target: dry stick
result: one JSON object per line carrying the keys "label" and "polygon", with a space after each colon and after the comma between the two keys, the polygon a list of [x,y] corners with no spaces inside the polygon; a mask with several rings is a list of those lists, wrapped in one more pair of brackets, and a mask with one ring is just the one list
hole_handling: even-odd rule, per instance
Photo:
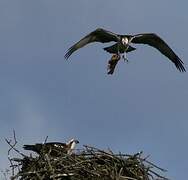
{"label": "dry stick", "polygon": [[53,176],[53,180],[55,180],[55,176],[54,178],[55,173],[54,169],[52,167],[48,154],[45,154],[45,157],[46,159],[51,172],[52,172]]}
{"label": "dry stick", "polygon": [[155,172],[151,170],[149,170],[149,171],[158,177],[161,178],[165,180],[169,180],[169,178],[167,178],[163,176],[162,176]]}
{"label": "dry stick", "polygon": [[[17,143],[16,137],[15,134],[15,130],[13,129],[14,144],[12,146],[14,147]],[[11,147],[8,151],[8,156],[9,154],[12,149]],[[9,142],[11,145],[11,140]]]}
{"label": "dry stick", "polygon": [[9,145],[11,147],[8,151],[8,157],[10,154],[10,152],[12,149],[16,151],[16,152],[24,157],[26,157],[26,155],[25,155],[15,148],[15,147],[17,143],[15,132],[15,130],[13,130],[14,144],[11,144],[11,140],[7,141],[9,140],[5,138],[5,140]]}
{"label": "dry stick", "polygon": [[[167,172],[168,171],[162,168],[161,168],[153,163],[147,160],[149,156],[150,157],[150,155],[147,156],[145,158],[138,157],[139,160],[143,161],[143,162],[145,162],[151,165],[151,166],[156,168],[164,172]],[[120,156],[125,156],[126,157],[127,156],[127,157],[131,157],[135,155],[129,155],[129,154],[121,154]],[[118,154],[115,154],[116,156],[118,156]],[[139,154],[138,152],[137,154]],[[141,151],[142,152],[142,151]],[[136,155],[136,154],[135,154]]]}
{"label": "dry stick", "polygon": [[137,179],[125,176],[120,176],[120,178],[128,180],[137,180]]}
{"label": "dry stick", "polygon": [[44,143],[45,144],[47,142],[48,136],[46,136]]}
{"label": "dry stick", "polygon": [[[110,154],[104,151],[102,151],[98,149],[90,146],[85,146],[87,150],[94,151],[94,149],[102,153],[105,154],[111,157],[111,158],[115,158],[117,160],[117,157],[115,156],[112,153]],[[119,174],[117,173],[117,169],[116,168],[113,171],[116,172],[115,174]],[[135,156],[137,156],[138,155],[138,153]],[[108,163],[107,161],[104,162]],[[112,163],[115,164],[115,162]],[[141,154],[139,153],[139,154]],[[95,152],[96,153],[96,152]],[[101,154],[100,154],[101,155]],[[119,159],[118,159],[119,160]]]}
{"label": "dry stick", "polygon": [[[134,157],[138,158],[138,159],[151,165],[153,166],[151,167],[154,167],[164,172],[166,172],[166,170],[162,168],[161,168],[156,165],[152,163],[147,160],[146,159],[150,156],[148,156],[145,158],[141,158],[140,155],[143,153],[142,151],[138,153],[137,153],[134,155],[126,155],[124,156]],[[86,145],[83,146],[88,150],[90,150],[90,152],[96,150],[107,155],[110,155],[110,157],[114,157],[113,155],[101,150],[97,149],[97,148]],[[160,178],[167,179],[169,178],[166,178],[153,171],[149,169],[149,171],[155,175]],[[139,155],[139,157],[137,157],[138,155]]]}
{"label": "dry stick", "polygon": [[[98,151],[99,153],[102,153],[108,155],[109,157],[111,157],[111,158],[118,158],[114,154],[111,154],[97,148],[91,146],[85,145],[84,146],[88,150],[90,149],[90,151],[94,151],[93,154],[97,153],[95,151]],[[94,150],[96,150],[94,151]]]}
{"label": "dry stick", "polygon": [[83,145],[87,150],[92,151],[96,150],[97,151],[105,154],[112,155],[112,154],[106,152],[97,148],[87,145]]}
{"label": "dry stick", "polygon": [[10,147],[10,149],[8,151],[8,159],[10,162],[12,169],[12,174],[14,177],[14,170],[15,166],[12,162],[11,158],[9,157],[10,155],[10,151],[12,150],[16,151],[16,152],[24,157],[27,157],[25,155],[15,148],[15,147],[17,143],[15,132],[15,130],[13,130],[14,143],[12,144],[11,145],[11,140],[9,140],[5,138],[5,140]]}
{"label": "dry stick", "polygon": [[25,155],[18,150],[13,146],[17,145],[15,144],[12,145],[10,140],[9,142],[5,137],[5,140],[10,147],[10,149],[8,151],[8,155],[10,155],[10,151],[13,149],[15,151],[19,154],[23,156],[24,157],[26,157],[26,155]]}
{"label": "dry stick", "polygon": [[153,163],[148,161],[149,160],[145,160],[145,162],[160,170],[164,172],[167,172],[167,170],[166,170],[162,168],[161,168]]}
{"label": "dry stick", "polygon": [[15,145],[17,144],[13,144],[13,146],[10,142],[12,141],[8,141],[5,137],[5,140],[9,145],[11,147],[8,151],[8,155],[10,155],[10,151],[13,149],[15,151],[19,154],[23,156],[24,157],[28,157],[15,148]]}
{"label": "dry stick", "polygon": [[42,180],[43,179],[38,172],[36,172],[36,176],[37,176],[39,180]]}
{"label": "dry stick", "polygon": [[12,170],[12,174],[14,177],[14,164],[12,162],[11,158],[9,156],[8,159],[11,165],[10,167],[13,167],[11,168]]}

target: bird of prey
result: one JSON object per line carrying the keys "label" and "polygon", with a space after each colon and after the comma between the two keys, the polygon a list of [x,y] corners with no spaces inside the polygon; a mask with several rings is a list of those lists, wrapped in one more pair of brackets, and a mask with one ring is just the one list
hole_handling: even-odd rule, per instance
{"label": "bird of prey", "polygon": [[52,156],[56,157],[62,154],[63,153],[71,155],[73,151],[75,148],[76,144],[80,143],[79,142],[78,140],[72,139],[70,141],[66,143],[56,142],[39,143],[38,143],[34,145],[25,145],[22,147],[26,150],[30,150],[35,152],[40,155],[44,154],[48,154],[48,153]]}
{"label": "bird of prey", "polygon": [[153,47],[157,49],[170,60],[174,63],[177,69],[181,72],[182,72],[186,71],[183,65],[184,64],[182,61],[169,46],[164,40],[157,35],[153,33],[145,33],[133,35],[122,35],[111,32],[101,28],[99,28],[94,31],[90,33],[83,38],[71,47],[70,47],[65,55],[65,59],[68,59],[72,53],[90,43],[97,42],[103,43],[107,43],[112,41],[116,43],[108,47],[106,47],[103,49],[109,53],[110,53],[119,55],[121,57],[120,55],[123,54],[122,56],[123,59],[127,59],[126,57],[126,53],[136,50],[136,48],[135,48],[130,45],[131,43],[136,44],[146,44]]}

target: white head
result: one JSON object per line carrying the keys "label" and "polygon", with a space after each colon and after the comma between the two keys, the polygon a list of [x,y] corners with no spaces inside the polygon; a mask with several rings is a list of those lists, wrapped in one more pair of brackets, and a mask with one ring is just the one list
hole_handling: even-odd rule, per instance
{"label": "white head", "polygon": [[70,142],[69,140],[67,144],[72,144],[73,143],[78,144],[79,142],[79,141],[73,138],[72,140],[71,138]]}
{"label": "white head", "polygon": [[67,154],[72,154],[72,152],[75,148],[76,144],[80,143],[79,142],[79,141],[75,139],[71,139],[67,144],[69,147]]}
{"label": "white head", "polygon": [[122,43],[123,45],[127,45],[129,42],[128,38],[127,37],[123,37],[125,38],[122,38]]}

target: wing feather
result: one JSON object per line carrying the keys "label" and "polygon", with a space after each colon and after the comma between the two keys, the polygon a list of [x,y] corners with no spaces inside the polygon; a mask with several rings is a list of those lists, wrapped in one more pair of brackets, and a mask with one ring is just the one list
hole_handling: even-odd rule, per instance
{"label": "wing feather", "polygon": [[92,42],[94,42],[94,40],[95,36],[89,35],[88,35],[82,39],[78,42],[69,48],[67,52],[64,57],[66,58],[64,59],[68,59],[72,53],[73,53],[77,50]]}
{"label": "wing feather", "polygon": [[177,69],[181,72],[182,72],[186,71],[183,65],[184,63],[182,61],[169,46],[166,42],[157,35],[152,33],[147,33],[145,34],[138,34],[132,37],[132,38],[131,42],[134,43],[143,44],[147,44],[157,49],[164,55],[170,59],[175,65]]}
{"label": "wing feather", "polygon": [[119,40],[119,36],[116,34],[112,32],[99,28],[94,31],[90,33],[83,38],[71,47],[68,50],[64,57],[66,58],[64,59],[68,59],[72,53],[90,43],[95,42],[107,43],[108,42],[113,41],[117,42]]}

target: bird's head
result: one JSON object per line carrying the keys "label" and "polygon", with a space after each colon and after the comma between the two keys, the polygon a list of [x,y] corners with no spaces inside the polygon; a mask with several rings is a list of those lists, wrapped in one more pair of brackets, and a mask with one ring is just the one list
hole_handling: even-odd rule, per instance
{"label": "bird's head", "polygon": [[72,139],[66,144],[72,144],[73,143],[78,144],[79,142],[79,141],[73,138],[74,139]]}
{"label": "bird's head", "polygon": [[71,139],[67,144],[67,154],[71,155],[73,151],[75,148],[76,144],[80,143],[79,142],[79,141],[75,139]]}
{"label": "bird's head", "polygon": [[128,38],[127,37],[123,37],[121,41],[123,45],[127,45],[129,42]]}

